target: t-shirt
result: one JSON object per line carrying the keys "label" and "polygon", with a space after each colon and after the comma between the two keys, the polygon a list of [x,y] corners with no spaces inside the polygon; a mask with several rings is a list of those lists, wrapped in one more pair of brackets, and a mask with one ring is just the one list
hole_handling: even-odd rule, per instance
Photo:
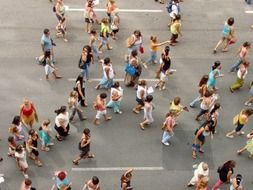
{"label": "t-shirt", "polygon": [[209,169],[205,170],[207,171],[203,170],[203,162],[201,162],[198,166],[198,167],[194,172],[194,174],[198,176],[198,175],[207,176],[209,175]]}
{"label": "t-shirt", "polygon": [[60,114],[56,116],[55,121],[56,126],[59,127],[60,127],[59,119],[60,121],[61,119],[64,120],[64,124],[63,122],[64,126],[67,126],[69,122],[69,114],[67,111],[66,114],[64,114],[60,113]]}
{"label": "t-shirt", "polygon": [[52,44],[51,39],[44,34],[43,33],[41,40],[41,44],[45,45],[44,46],[44,52],[49,51],[51,50],[52,46]]}
{"label": "t-shirt", "polygon": [[220,170],[219,175],[221,181],[223,182],[227,182],[227,176],[229,171],[231,170],[233,174],[233,169],[232,168],[228,168],[223,166]]}
{"label": "t-shirt", "polygon": [[174,2],[171,8],[172,12],[170,13],[170,17],[174,18],[176,14],[177,16],[179,13],[178,4],[177,6]]}

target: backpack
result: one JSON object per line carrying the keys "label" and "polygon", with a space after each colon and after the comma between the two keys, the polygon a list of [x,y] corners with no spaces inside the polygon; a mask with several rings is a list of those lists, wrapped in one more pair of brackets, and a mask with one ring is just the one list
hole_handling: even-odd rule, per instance
{"label": "backpack", "polygon": [[172,12],[173,1],[172,0],[168,2],[166,6],[167,12],[170,13]]}
{"label": "backpack", "polygon": [[46,58],[45,60],[44,55],[43,55],[39,57],[36,57],[36,62],[38,65],[45,66],[46,64]]}

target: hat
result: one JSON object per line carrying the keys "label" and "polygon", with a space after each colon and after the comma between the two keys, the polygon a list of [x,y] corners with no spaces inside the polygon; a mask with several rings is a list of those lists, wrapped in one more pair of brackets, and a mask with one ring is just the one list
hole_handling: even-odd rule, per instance
{"label": "hat", "polygon": [[65,179],[66,175],[67,174],[63,171],[62,171],[58,173],[57,177],[62,181]]}

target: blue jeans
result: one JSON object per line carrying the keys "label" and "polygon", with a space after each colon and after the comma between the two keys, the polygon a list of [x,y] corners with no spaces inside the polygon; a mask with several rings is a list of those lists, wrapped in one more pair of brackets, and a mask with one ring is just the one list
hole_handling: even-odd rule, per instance
{"label": "blue jeans", "polygon": [[157,52],[151,51],[150,52],[150,56],[148,60],[147,59],[147,63],[154,63],[156,61],[157,57]]}
{"label": "blue jeans", "polygon": [[173,135],[172,133],[165,131],[164,130],[162,137],[162,143],[164,143],[168,142]]}
{"label": "blue jeans", "polygon": [[191,107],[195,107],[196,103],[199,103],[200,101],[200,96],[199,96],[193,100],[190,104]]}
{"label": "blue jeans", "polygon": [[244,1],[248,4],[251,4],[251,0],[246,0]]}
{"label": "blue jeans", "polygon": [[87,64],[87,66],[83,69],[81,69],[81,73],[83,77],[86,76],[86,80],[89,80],[89,65],[91,64]]}
{"label": "blue jeans", "polygon": [[234,72],[239,70],[239,66],[243,63],[243,61],[240,57],[232,66],[230,69],[230,72]]}
{"label": "blue jeans", "polygon": [[76,107],[73,107],[70,109],[71,113],[69,119],[72,120],[73,120],[74,117],[76,113],[77,112],[79,119],[82,120],[83,118],[82,112],[79,111],[79,109],[78,111]]}
{"label": "blue jeans", "polygon": [[111,100],[107,105],[108,108],[112,108],[115,113],[120,111],[120,101],[113,101]]}

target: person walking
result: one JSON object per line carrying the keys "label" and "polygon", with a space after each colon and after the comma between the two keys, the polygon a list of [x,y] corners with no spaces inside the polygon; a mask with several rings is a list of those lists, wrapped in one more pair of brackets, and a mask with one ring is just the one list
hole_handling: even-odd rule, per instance
{"label": "person walking", "polygon": [[212,121],[213,126],[210,128],[214,129],[211,131],[213,136],[217,131],[216,129],[217,129],[218,124],[219,110],[221,107],[220,103],[218,103],[216,102],[211,108],[208,112],[207,115],[207,121],[205,122]]}
{"label": "person walking", "polygon": [[140,30],[135,30],[131,36],[127,39],[126,45],[128,49],[129,54],[131,54],[131,52],[136,51],[134,50],[138,51],[142,45],[143,41],[142,40],[142,35]]}
{"label": "person walking", "polygon": [[66,12],[64,2],[63,0],[57,0],[57,1],[55,5],[55,13],[59,23],[64,17],[65,19],[64,15],[65,17],[65,10]]}
{"label": "person walking", "polygon": [[235,129],[231,131],[226,134],[226,137],[230,138],[234,138],[235,133],[236,134],[241,135],[246,134],[244,133],[246,132],[242,131],[242,129],[247,122],[248,122],[249,118],[253,113],[253,109],[244,109],[242,110],[241,110],[239,114],[236,115],[233,119],[233,125],[236,125],[236,128]]}
{"label": "person walking", "polygon": [[91,139],[90,130],[87,128],[86,127],[83,131],[83,133],[80,141],[78,147],[80,151],[80,155],[78,155],[73,161],[72,160],[73,164],[78,165],[81,159],[90,158],[94,158],[95,155],[90,153],[90,147]]}
{"label": "person walking", "polygon": [[117,8],[116,1],[114,0],[107,0],[106,6],[108,19],[109,23],[110,24],[111,24],[113,19],[112,15],[113,11]]}
{"label": "person walking", "polygon": [[44,57],[46,54],[51,56],[49,57],[51,62],[53,63],[55,62],[54,55],[54,51],[53,46],[57,46],[56,45],[53,41],[50,35],[50,30],[46,28],[45,30],[44,28],[43,34],[41,38],[41,44],[42,50]]}
{"label": "person walking", "polygon": [[72,183],[69,179],[68,177],[68,173],[65,171],[56,171],[54,174],[53,181],[54,179],[54,184],[51,189],[51,190],[55,190],[55,186],[57,190],[71,190]]}
{"label": "person walking", "polygon": [[122,114],[122,110],[121,112],[120,107],[123,95],[123,90],[120,86],[119,82],[116,82],[112,85],[111,92],[110,100],[106,106],[108,108],[112,108],[114,112],[115,113]]}
{"label": "person walking", "polygon": [[145,80],[141,80],[138,85],[137,88],[136,93],[136,97],[137,105],[133,108],[133,112],[137,114],[139,114],[141,110],[144,106],[144,104],[145,106],[144,101],[147,95],[147,82]]}
{"label": "person walking", "polygon": [[222,33],[222,37],[219,41],[215,47],[213,51],[214,55],[216,53],[218,48],[225,42],[225,44],[222,50],[222,52],[227,52],[228,50],[227,48],[228,46],[234,38],[234,32],[235,34],[234,27],[234,19],[235,18],[231,17],[225,22]]}
{"label": "person walking", "polygon": [[247,135],[247,139],[248,139],[246,143],[246,146],[245,146],[237,151],[237,154],[240,155],[245,151],[247,150],[249,153],[249,158],[252,159],[253,159],[253,130],[248,134]]}
{"label": "person walking", "polygon": [[121,190],[133,190],[133,187],[131,186],[131,182],[133,169],[130,169],[126,171],[121,177]]}
{"label": "person walking", "polygon": [[233,85],[232,83],[232,86],[230,88],[231,93],[232,93],[236,90],[238,90],[244,85],[244,81],[246,76],[248,72],[248,70],[250,63],[248,62],[243,62],[245,63],[241,64],[239,70],[237,72],[237,79]]}
{"label": "person walking", "polygon": [[89,46],[90,46],[92,50],[92,54],[97,57],[98,60],[100,60],[100,56],[98,54],[102,52],[99,52],[97,48],[96,43],[98,40],[97,36],[97,32],[95,30],[91,30],[90,35],[89,42]]}
{"label": "person walking", "polygon": [[101,88],[110,89],[113,84],[113,80],[116,73],[115,72],[113,68],[112,63],[109,57],[105,58],[102,62],[103,73],[103,77],[97,86],[95,87],[97,90]]}
{"label": "person walking", "polygon": [[212,121],[210,121],[206,123],[199,128],[197,129],[196,130],[194,134],[195,135],[194,140],[192,147],[192,158],[195,159],[196,159],[197,155],[197,152],[204,153],[204,150],[202,148],[205,143],[206,139],[206,137],[211,136],[211,134],[212,128],[211,128],[213,124]]}
{"label": "person walking", "polygon": [[81,73],[83,77],[85,76],[87,81],[89,81],[89,68],[91,63],[94,64],[94,58],[93,56],[91,47],[87,45],[86,44],[83,48],[79,61],[79,64],[78,65],[81,70]]}
{"label": "person walking", "polygon": [[50,121],[51,120],[47,119],[43,121],[41,127],[39,128],[39,132],[38,134],[41,141],[41,150],[44,151],[49,151],[51,146],[55,145],[54,144],[53,142],[54,138],[52,134],[52,129],[50,127]]}
{"label": "person walking", "polygon": [[163,145],[168,146],[171,144],[168,142],[173,135],[174,137],[174,134],[173,129],[176,123],[176,117],[175,112],[170,111],[170,112],[166,114],[166,118],[162,126],[163,133],[162,137],[162,141],[161,141]]}
{"label": "person walking", "polygon": [[161,54],[160,59],[159,63],[160,62],[158,69],[156,71],[156,78],[159,79],[160,79],[161,75],[160,77],[161,71],[163,64],[170,68],[171,64],[170,51],[170,46],[165,46],[165,47],[162,53]]}
{"label": "person walking", "polygon": [[60,79],[63,77],[59,75],[58,75],[56,71],[57,70],[58,70],[55,66],[50,60],[50,57],[51,53],[49,52],[45,52],[44,59],[44,63],[43,65],[45,70],[46,80],[49,80],[49,75],[52,74],[54,75],[55,79]]}
{"label": "person walking", "polygon": [[153,96],[151,95],[147,95],[144,102],[144,115],[143,122],[142,122],[139,124],[141,129],[143,130],[145,129],[147,125],[149,125],[154,122],[153,115],[152,117],[152,112],[154,108],[154,106],[152,102],[153,100]]}
{"label": "person walking", "polygon": [[114,49],[110,46],[108,38],[109,38],[110,31],[109,22],[107,18],[103,18],[101,21],[100,37],[100,42],[101,42],[98,48],[99,51],[102,52],[101,49],[105,44],[107,48],[107,50],[111,50]]}
{"label": "person walking", "polygon": [[244,104],[246,106],[251,106],[253,102],[253,80],[250,84],[250,88],[249,93],[250,97],[248,99]]}
{"label": "person walking", "polygon": [[190,181],[187,185],[187,187],[190,187],[195,185],[204,177],[208,177],[209,175],[209,168],[207,163],[203,162],[202,162],[198,164],[196,169],[194,171],[194,175]]}
{"label": "person walking", "polygon": [[69,126],[69,114],[66,106],[61,106],[59,109],[55,110],[55,112],[57,115],[55,119],[55,125],[54,127],[58,134],[55,136],[58,141],[62,141],[68,135],[70,127]]}
{"label": "person walking", "polygon": [[219,175],[219,178],[215,185],[212,188],[212,190],[218,190],[222,185],[223,184],[227,182],[230,182],[233,172],[234,174],[234,169],[236,165],[236,162],[234,160],[230,160],[226,162],[221,166],[219,167],[217,171]]}
{"label": "person walking", "polygon": [[74,90],[72,91],[71,91],[68,101],[69,109],[71,112],[70,116],[69,121],[72,122],[77,111],[78,116],[81,122],[82,121],[87,119],[87,118],[83,116],[83,110],[80,108],[78,100],[78,92]]}
{"label": "person walking", "polygon": [[84,84],[84,79],[82,74],[79,74],[76,80],[76,81],[75,85],[74,90],[77,91],[78,95],[78,101],[82,107],[86,107],[89,105],[86,102],[85,94],[86,96]]}
{"label": "person walking", "polygon": [[86,26],[85,29],[86,32],[89,33],[91,32],[94,21],[93,18],[94,14],[93,16],[94,12],[93,7],[93,0],[88,0],[86,6],[85,5],[85,10],[84,14]]}
{"label": "person walking", "polygon": [[20,107],[20,118],[22,122],[27,128],[28,129],[32,129],[34,122],[38,122],[38,117],[37,112],[33,103],[26,97],[23,100],[23,102],[21,106]]}
{"label": "person walking", "polygon": [[11,127],[9,128],[9,132],[13,135],[15,140],[17,143],[18,144],[23,144],[23,146],[28,139],[28,132],[26,132],[30,129],[28,129],[24,126],[20,116],[14,116]]}
{"label": "person walking", "polygon": [[26,179],[27,178],[29,177],[27,173],[28,169],[28,165],[26,156],[26,152],[22,145],[18,145],[16,148],[15,155],[15,159],[16,157],[17,164],[20,170]]}
{"label": "person walking", "polygon": [[173,101],[171,101],[169,105],[170,105],[169,110],[169,111],[174,113],[177,118],[178,118],[183,111],[185,111],[189,112],[188,108],[187,107],[182,105],[181,102],[181,98],[177,96],[177,97],[174,98]]}
{"label": "person walking", "polygon": [[179,34],[182,38],[181,27],[181,17],[180,15],[176,15],[172,22],[172,24],[170,26],[170,30],[171,34],[170,43],[171,46],[175,46],[178,41],[177,41]]}
{"label": "person walking", "polygon": [[32,187],[32,183],[31,179],[26,179],[22,181],[20,188],[20,190],[36,190],[36,188]]}
{"label": "person walking", "polygon": [[199,88],[198,93],[199,91],[199,96],[193,100],[190,104],[191,109],[192,108],[195,108],[196,104],[202,100],[204,95],[207,90],[208,92],[207,83],[208,79],[208,75],[203,75],[200,81],[198,86]]}
{"label": "person walking", "polygon": [[93,105],[94,108],[97,112],[95,117],[94,122],[95,125],[99,125],[100,124],[99,119],[100,119],[102,115],[106,121],[108,121],[112,119],[112,117],[107,115],[106,105],[106,101],[107,95],[106,93],[102,93],[98,95],[97,95],[96,99]]}
{"label": "person walking", "polygon": [[119,39],[116,37],[116,35],[119,31],[120,27],[120,19],[118,11],[119,12],[118,8],[117,7],[112,13],[112,17],[111,30],[112,39],[115,40]]}
{"label": "person walking", "polygon": [[244,42],[242,46],[239,49],[237,53],[239,56],[239,57],[233,65],[231,66],[230,71],[230,72],[234,72],[239,70],[240,65],[246,62],[248,62],[247,56],[250,48],[251,47],[251,43],[246,41],[247,42]]}
{"label": "person walking", "polygon": [[62,37],[64,41],[64,42],[68,42],[67,37],[66,24],[66,20],[64,16],[59,22],[56,27],[56,33],[57,31],[56,36],[57,38]]}
{"label": "person walking", "polygon": [[238,174],[230,180],[231,185],[230,186],[230,190],[243,190],[243,188],[242,183],[243,179],[241,174]]}
{"label": "person walking", "polygon": [[90,180],[86,181],[83,188],[81,189],[84,190],[100,190],[99,178],[97,176],[93,176]]}
{"label": "person walking", "polygon": [[208,83],[207,81],[208,90],[216,91],[217,90],[216,86],[216,82],[217,78],[225,77],[224,76],[224,74],[221,74],[221,70],[222,66],[220,61],[215,61],[213,65],[212,66],[211,70],[208,77]]}
{"label": "person walking", "polygon": [[8,139],[8,145],[9,149],[8,154],[9,157],[14,157],[15,156],[16,146],[17,148],[17,143],[14,137],[13,136],[9,136]]}

